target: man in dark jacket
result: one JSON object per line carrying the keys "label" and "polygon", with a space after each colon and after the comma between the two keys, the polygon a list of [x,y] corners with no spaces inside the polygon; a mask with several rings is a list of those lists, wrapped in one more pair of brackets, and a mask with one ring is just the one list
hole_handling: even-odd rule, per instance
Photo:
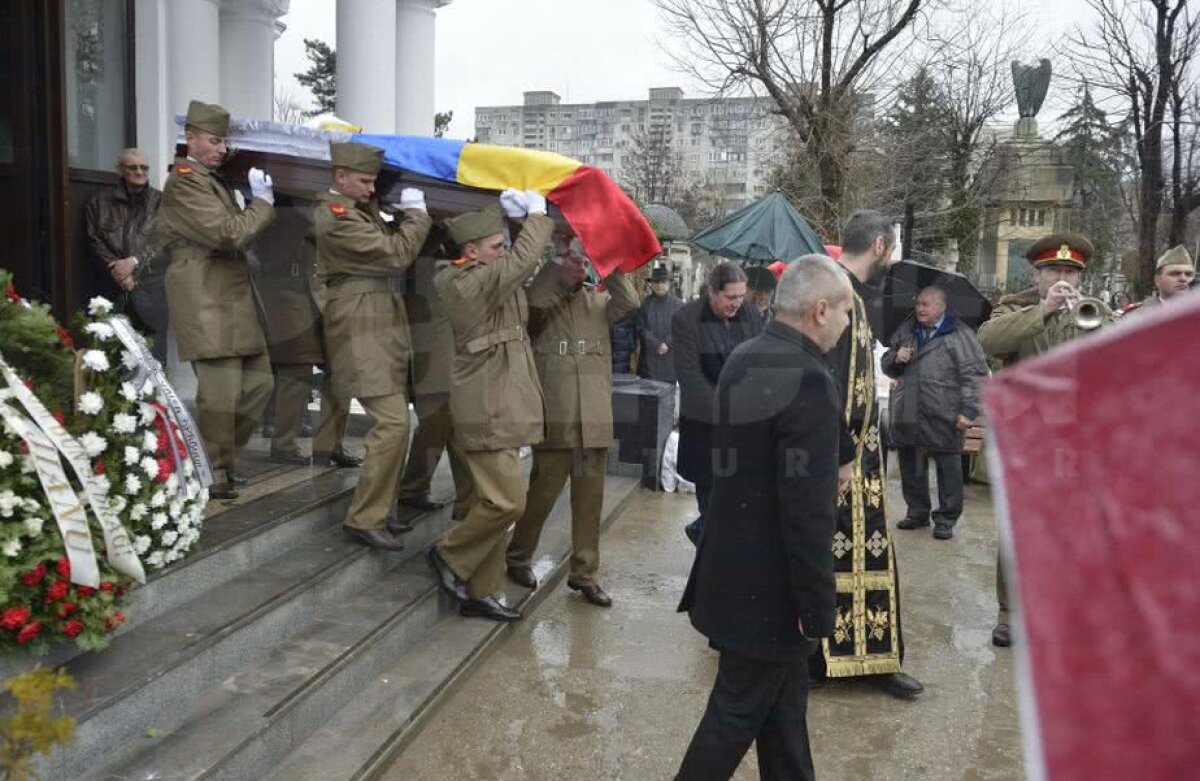
{"label": "man in dark jacket", "polygon": [[688,538],[696,544],[703,530],[713,478],[713,454],[711,442],[713,419],[713,401],[718,379],[728,357],[738,345],[760,334],[764,324],[758,314],[743,306],[747,288],[747,276],[739,265],[722,261],[709,273],[707,293],[683,306],[672,319],[671,333],[674,340],[675,368],[680,386],[680,432],[678,470],[683,477],[695,483],[699,517],[685,528]]}
{"label": "man in dark jacket", "polygon": [[88,246],[94,262],[92,277],[96,280],[91,292],[110,297],[119,302],[127,294],[136,324],[152,337],[152,351],[159,363],[166,364],[168,313],[165,288],[166,256],[156,259],[147,252],[147,237],[161,202],[162,193],[148,184],[148,166],[145,155],[137,149],[125,149],[119,156],[117,171],[121,178],[116,186],[93,197],[84,208],[84,220]]}
{"label": "man in dark jacket", "polygon": [[892,337],[890,347],[881,360],[884,373],[900,381],[890,396],[891,439],[898,452],[904,498],[908,507],[906,517],[896,524],[898,529],[913,529],[930,526],[930,504],[927,461],[932,456],[937,468],[939,508],[932,513],[935,539],[949,540],[963,508],[962,450],[964,433],[979,413],[978,386],[987,373],[986,361],[974,332],[948,309],[944,291],[932,286],[921,291],[916,298],[915,321],[905,322]]}
{"label": "man in dark jacket", "polygon": [[659,266],[653,269],[650,279],[651,294],[645,298],[635,322],[641,346],[641,357],[637,372],[643,378],[673,383],[677,380],[672,351],[671,323],[674,316],[684,305],[681,300],[670,294],[670,275],[667,267]]}
{"label": "man in dark jacket", "polygon": [[810,255],[793,262],[781,279],[775,318],[762,335],[737,349],[724,367],[717,390],[717,420],[712,442],[731,469],[715,478],[707,523],[680,607],[720,653],[717,676],[705,713],[695,733],[676,778],[681,781],[729,779],[752,742],[756,742],[761,779],[800,781],[815,779],[806,723],[807,661],[818,640],[835,630],[835,588],[833,541],[839,475],[840,406],[837,385],[822,356],[834,346],[848,323],[853,293],[846,273],[825,256]]}

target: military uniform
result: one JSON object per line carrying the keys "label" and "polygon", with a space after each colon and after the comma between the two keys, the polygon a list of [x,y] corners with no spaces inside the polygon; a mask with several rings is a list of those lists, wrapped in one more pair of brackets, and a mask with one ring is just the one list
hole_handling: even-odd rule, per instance
{"label": "military uniform", "polygon": [[[272,382],[261,308],[251,275],[245,247],[275,218],[274,207],[265,200],[255,197],[243,211],[232,188],[215,172],[191,158],[177,158],[165,185],[156,228],[157,242],[170,255],[166,286],[171,329],[176,337],[180,360],[192,362],[198,381],[197,399],[198,425],[215,469],[233,470],[238,451],[245,445],[270,395]],[[222,137],[228,135],[228,114],[219,107],[193,102],[189,108],[186,125]]]}
{"label": "military uniform", "polygon": [[[1086,332],[1078,328],[1073,311],[1061,310],[1045,315],[1042,308],[1042,297],[1037,287],[1002,297],[978,333],[979,344],[987,355],[1000,359],[1006,367],[1022,360],[1041,354],[1069,341]],[[1091,243],[1082,237],[1066,234],[1055,234],[1039,240],[1028,250],[1026,258],[1036,269],[1058,264],[1083,270],[1094,253]],[[992,640],[1002,646],[1009,644],[1008,628],[1010,602],[1002,559],[997,560],[997,580],[998,624]],[[1112,323],[1112,312],[1101,304],[1104,323]]]}
{"label": "military uniform", "polygon": [[[397,227],[390,226],[381,218],[376,204],[357,204],[352,198],[332,192],[319,194],[312,221],[319,261],[326,279],[324,321],[333,396],[342,404],[356,397],[372,418],[372,426],[366,437],[363,469],[344,524],[351,529],[382,532],[393,509],[407,446],[408,406],[406,392],[410,346],[403,300],[397,295],[395,282],[418,256],[432,223],[425,210],[405,209]],[[334,166],[374,174],[381,168],[383,150],[362,144],[330,144]]]}
{"label": "military uniform", "polygon": [[[1194,263],[1186,247],[1179,245],[1166,251],[1156,262],[1156,277],[1161,274],[1167,267],[1176,266],[1183,266],[1192,268],[1194,273]],[[1141,302],[1128,306],[1122,313],[1126,314],[1147,310],[1152,311],[1163,304],[1163,299],[1157,289]]]}
{"label": "military uniform", "polygon": [[509,568],[530,566],[544,523],[569,477],[571,482],[572,538],[569,583],[574,587],[597,584],[599,565],[599,537],[608,449],[613,439],[611,346],[609,338],[610,327],[638,310],[640,303],[631,281],[618,271],[606,278],[607,293],[586,285],[580,290],[565,288],[558,265],[549,262],[531,286],[528,294],[531,313],[530,330],[538,373],[545,394],[546,410],[546,436],[535,450],[525,512],[516,525],[506,556]]}
{"label": "military uniform", "polygon": [[[543,395],[526,329],[529,315],[523,283],[536,268],[553,231],[553,222],[543,214],[529,214],[512,250],[493,262],[487,264],[461,259],[442,269],[435,278],[436,290],[451,319],[456,351],[452,367],[450,402],[455,441],[462,451],[475,486],[473,504],[462,522],[448,531],[436,545],[436,554],[465,585],[468,597],[479,601],[497,593],[502,587],[509,526],[523,515],[526,501],[519,447],[541,443],[544,435]],[[503,218],[498,209],[458,216],[446,223],[453,239],[461,245],[503,231]]]}

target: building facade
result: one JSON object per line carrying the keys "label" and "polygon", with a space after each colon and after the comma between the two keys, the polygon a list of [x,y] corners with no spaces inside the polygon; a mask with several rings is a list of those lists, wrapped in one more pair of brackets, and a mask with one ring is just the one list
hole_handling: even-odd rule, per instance
{"label": "building facade", "polygon": [[618,182],[624,179],[640,139],[652,138],[671,145],[678,153],[685,177],[702,184],[726,212],[736,210],[767,194],[767,181],[774,164],[772,139],[775,129],[767,98],[686,99],[682,88],[651,88],[646,100],[609,101],[585,104],[563,103],[559,95],[550,91],[526,91],[522,105],[477,107],[476,112],[476,137],[479,142],[536,149],[559,153],[600,169]]}

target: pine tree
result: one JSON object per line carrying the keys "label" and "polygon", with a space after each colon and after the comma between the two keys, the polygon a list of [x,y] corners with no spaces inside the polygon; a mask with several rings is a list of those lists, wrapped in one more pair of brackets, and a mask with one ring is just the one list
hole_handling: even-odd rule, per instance
{"label": "pine tree", "polygon": [[925,68],[921,68],[899,87],[894,107],[884,120],[883,137],[893,175],[891,183],[893,194],[903,215],[903,238],[906,249],[929,252],[937,248],[944,229],[939,218],[946,195],[947,179],[947,158],[944,135],[940,130],[943,119],[943,97],[936,82]]}
{"label": "pine tree", "polygon": [[315,116],[326,113],[333,113],[336,109],[337,88],[336,81],[336,51],[320,39],[306,39],[304,43],[307,58],[311,64],[308,70],[294,75],[301,85],[310,89],[313,94],[316,106],[314,110],[306,112],[306,116]]}

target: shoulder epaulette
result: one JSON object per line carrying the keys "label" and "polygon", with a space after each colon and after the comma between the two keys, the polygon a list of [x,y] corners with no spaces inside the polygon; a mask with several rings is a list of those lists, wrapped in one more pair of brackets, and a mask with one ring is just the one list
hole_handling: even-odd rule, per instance
{"label": "shoulder epaulette", "polygon": [[348,215],[349,211],[343,204],[334,202],[329,204],[329,207],[334,216],[340,218]]}
{"label": "shoulder epaulette", "polygon": [[458,269],[467,269],[478,265],[478,261],[470,260],[464,257],[460,257],[460,258],[451,262],[451,266]]}
{"label": "shoulder epaulette", "polygon": [[178,173],[178,174],[187,176],[192,174],[194,170],[191,166],[183,163],[179,163],[174,168],[174,172]]}

